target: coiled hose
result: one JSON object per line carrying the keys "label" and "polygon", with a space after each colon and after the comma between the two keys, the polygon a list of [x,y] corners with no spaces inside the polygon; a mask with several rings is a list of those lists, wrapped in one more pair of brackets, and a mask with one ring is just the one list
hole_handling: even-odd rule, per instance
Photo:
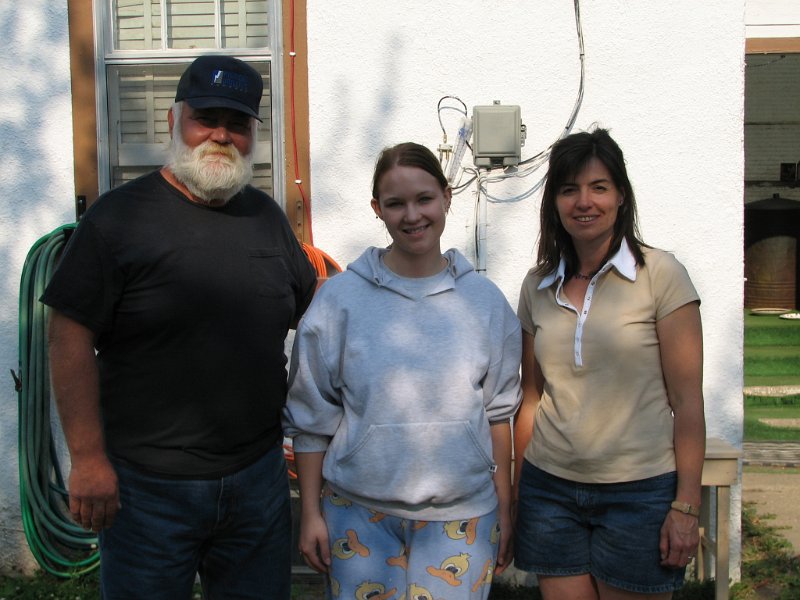
{"label": "coiled hose", "polygon": [[301,247],[317,273],[317,276],[323,281],[332,275],[341,272],[341,268],[335,260],[322,250],[308,243],[303,243]]}
{"label": "coiled hose", "polygon": [[52,575],[64,578],[79,576],[96,568],[99,564],[99,553],[96,535],[83,529],[73,522],[68,512],[68,496],[51,427],[51,408],[46,330],[46,307],[38,300],[48,283],[67,238],[76,225],[68,223],[40,238],[29,251],[22,270],[19,307],[19,374],[14,376],[18,397],[19,436],[18,441],[20,498],[23,527],[30,550],[40,566]]}

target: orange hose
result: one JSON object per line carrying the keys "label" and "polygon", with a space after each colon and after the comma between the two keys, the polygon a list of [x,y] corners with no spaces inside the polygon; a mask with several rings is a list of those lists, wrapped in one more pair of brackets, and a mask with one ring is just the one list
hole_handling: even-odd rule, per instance
{"label": "orange hose", "polygon": [[295,465],[294,456],[293,446],[290,444],[283,444],[283,449],[285,458],[287,463],[287,467],[288,473],[290,479],[297,479],[296,469]]}
{"label": "orange hose", "polygon": [[303,243],[302,247],[306,255],[317,273],[318,277],[327,278],[331,270],[335,273],[341,272],[342,270],[338,263],[326,253],[320,249],[313,246],[307,243]]}

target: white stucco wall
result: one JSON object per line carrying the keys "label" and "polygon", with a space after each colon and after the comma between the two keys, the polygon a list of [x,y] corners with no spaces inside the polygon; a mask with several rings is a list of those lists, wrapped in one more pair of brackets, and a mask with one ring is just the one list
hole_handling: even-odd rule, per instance
{"label": "white stucco wall", "polygon": [[[642,234],[647,243],[672,251],[685,264],[703,300],[707,432],[740,446],[742,414],[742,260],[744,0],[672,1],[595,0],[580,3],[586,54],[586,89],[575,131],[598,123],[609,128],[625,152],[638,200]],[[397,3],[343,1],[313,4],[308,18],[312,201],[314,242],[343,265],[355,258],[366,245],[385,245],[387,236],[369,208],[371,168],[381,147],[412,139],[435,149],[442,139],[435,106],[443,95],[456,95],[470,107],[499,101],[520,105],[528,134],[523,160],[546,148],[560,134],[575,101],[580,68],[572,3],[453,0],[442,4],[419,0]],[[540,195],[515,203],[488,206],[488,276],[498,283],[515,307],[522,278],[534,261]],[[474,198],[473,189],[455,196],[443,242],[472,256],[471,231]],[[531,187],[544,172],[528,178],[491,185],[493,196],[512,196]],[[740,489],[733,493],[732,523],[739,524]],[[732,560],[738,564],[740,531],[732,534]],[[455,112],[445,112],[451,141],[455,135]]]}
{"label": "white stucco wall", "polygon": [[71,103],[67,13],[67,0],[26,0],[26,2],[0,2],[0,63],[2,99],[0,103],[0,144],[3,150],[0,166],[0,306],[0,364],[3,368],[0,377],[0,484],[0,571],[13,567],[27,569],[34,565],[24,538],[20,517],[17,460],[17,396],[8,370],[18,370],[18,300],[21,269],[28,251],[36,240],[59,225],[74,219]]}

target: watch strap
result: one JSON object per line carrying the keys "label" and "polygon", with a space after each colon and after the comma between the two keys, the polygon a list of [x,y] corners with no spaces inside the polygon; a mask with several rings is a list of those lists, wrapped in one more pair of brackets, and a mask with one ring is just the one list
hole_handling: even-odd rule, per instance
{"label": "watch strap", "polygon": [[688,503],[683,502],[676,500],[671,503],[671,508],[680,512],[691,515],[696,517],[700,517],[700,509]]}

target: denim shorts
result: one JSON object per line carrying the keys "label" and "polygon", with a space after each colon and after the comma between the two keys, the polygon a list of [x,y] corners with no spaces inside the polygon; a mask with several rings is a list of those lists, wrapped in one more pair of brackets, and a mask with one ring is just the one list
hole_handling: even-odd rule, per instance
{"label": "denim shorts", "polygon": [[659,547],[660,530],[676,494],[677,474],[673,472],[637,481],[607,484],[587,484],[570,481],[552,475],[525,461],[522,468],[515,541],[515,567],[544,576],[571,576],[587,574],[611,586],[636,593],[661,593],[677,590],[684,582],[685,568],[662,568]]}

